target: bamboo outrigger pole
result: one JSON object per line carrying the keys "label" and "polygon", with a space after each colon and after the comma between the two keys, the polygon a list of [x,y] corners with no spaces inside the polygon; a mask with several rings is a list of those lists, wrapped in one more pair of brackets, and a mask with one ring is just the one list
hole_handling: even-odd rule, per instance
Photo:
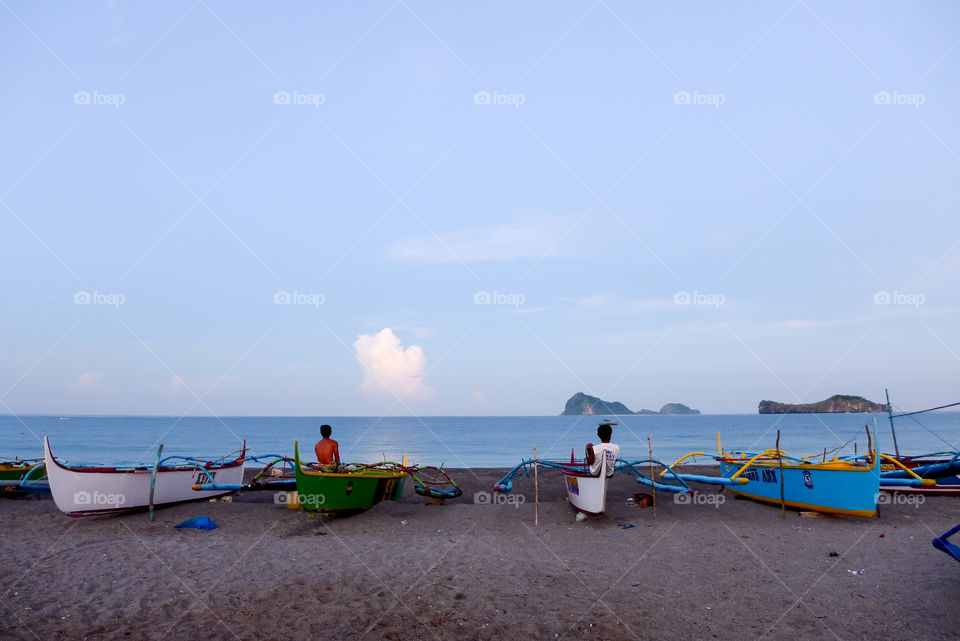
{"label": "bamboo outrigger pole", "polygon": [[161,459],[163,444],[159,444],[154,466],[151,475],[149,494],[149,517],[152,522],[154,519],[154,501],[156,477]]}
{"label": "bamboo outrigger pole", "polygon": [[781,519],[785,519],[785,502],[784,489],[783,466],[782,453],[780,449],[780,431],[778,428],[776,444],[777,454],[779,462],[780,478],[780,489],[781,511]]}
{"label": "bamboo outrigger pole", "polygon": [[890,400],[888,389],[885,388],[886,400],[887,401],[888,415],[892,434],[896,457],[899,461],[900,457],[897,439],[894,424],[894,418],[892,412],[892,406]]}
{"label": "bamboo outrigger pole", "polygon": [[[650,476],[651,480],[655,479],[653,470],[652,449],[652,443],[650,435],[648,435],[648,444],[649,460]],[[653,517],[656,520],[656,489],[655,484],[651,484],[652,495]]]}
{"label": "bamboo outrigger pole", "polygon": [[538,526],[539,522],[539,502],[538,479],[538,470],[536,448],[535,443],[533,447],[534,461],[535,492],[535,526]]}

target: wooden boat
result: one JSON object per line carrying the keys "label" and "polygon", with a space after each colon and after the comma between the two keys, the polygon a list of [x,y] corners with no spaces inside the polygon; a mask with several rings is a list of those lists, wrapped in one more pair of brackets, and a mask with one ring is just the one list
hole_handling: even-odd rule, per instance
{"label": "wooden boat", "polygon": [[299,459],[299,443],[295,442],[294,459],[295,463],[297,499],[304,511],[325,514],[339,513],[344,514],[362,512],[383,501],[397,501],[401,497],[407,472],[399,465],[388,463],[374,465],[350,464],[335,472],[327,472],[309,468]]}
{"label": "wooden boat", "polygon": [[[870,454],[852,459],[840,459],[818,462],[805,458],[794,457],[779,449],[766,450],[759,453],[731,452],[725,453],[718,444],[719,454],[712,457],[720,464],[721,482],[734,494],[762,502],[824,513],[870,518],[876,515],[880,484],[880,457],[874,445]],[[908,477],[894,481],[905,486],[929,484],[933,482],[919,478]],[[702,481],[698,476],[672,473],[675,477],[686,480]],[[688,457],[696,455],[706,456],[702,451],[686,455],[674,464],[674,468]],[[874,425],[872,443],[876,444],[876,426]],[[741,479],[748,479],[746,484],[735,484]]]}
{"label": "wooden boat", "polygon": [[568,502],[571,508],[579,512],[596,516],[602,515],[606,509],[608,481],[606,456],[601,455],[601,464],[598,475],[591,474],[589,467],[585,462],[579,468],[573,467],[560,467],[564,479]]}
{"label": "wooden boat", "polygon": [[43,472],[43,465],[37,462],[42,459],[24,460],[14,459],[16,460],[0,462],[0,481],[18,481],[27,476],[42,478],[42,474],[38,477],[36,476]]}
{"label": "wooden boat", "polygon": [[[895,450],[893,454],[882,455],[885,460],[881,462],[881,490],[888,492],[903,492],[942,495],[960,495],[960,451],[947,451],[915,456],[901,455],[899,448],[894,419],[908,417],[919,425],[923,426],[914,416],[942,409],[954,407],[960,403],[953,403],[928,409],[894,414],[889,392],[885,389],[888,415]],[[894,479],[901,479],[915,476],[936,480],[935,486],[930,484],[915,487],[899,485]]]}
{"label": "wooden boat", "polygon": [[[239,483],[242,479],[246,448],[245,442],[237,458],[229,462],[201,460],[183,457],[169,457],[152,466],[123,468],[115,467],[68,467],[56,460],[52,453],[48,438],[44,437],[45,460],[50,489],[57,507],[69,516],[82,516],[118,513],[148,508],[152,505],[158,506],[216,497],[230,492],[223,490],[197,492],[192,489],[192,485],[213,480],[224,483]],[[153,488],[151,503],[151,484]]]}
{"label": "wooden boat", "polygon": [[960,545],[959,545],[948,540],[951,536],[960,532],[960,525],[958,525],[939,537],[934,538],[932,542],[933,546],[947,554],[960,563]]}
{"label": "wooden boat", "polygon": [[27,460],[16,459],[12,461],[0,462],[0,488],[6,496],[20,495],[25,493],[40,492],[49,492],[49,486],[46,480],[45,469],[41,459]]}

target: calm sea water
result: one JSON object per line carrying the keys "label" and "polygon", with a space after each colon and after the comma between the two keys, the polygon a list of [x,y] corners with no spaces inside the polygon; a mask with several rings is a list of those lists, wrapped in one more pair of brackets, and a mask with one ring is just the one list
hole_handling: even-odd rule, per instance
{"label": "calm sea water", "polygon": [[[292,456],[295,438],[311,453],[322,423],[331,423],[344,461],[373,462],[385,459],[399,461],[407,451],[410,462],[455,467],[508,467],[531,455],[535,443],[542,458],[568,459],[573,447],[579,457],[586,442],[596,442],[597,417],[329,417],[325,418],[281,417],[74,417],[64,421],[55,416],[0,416],[0,459],[42,457],[42,435],[49,435],[54,455],[73,464],[126,465],[152,463],[158,442],[164,443],[164,454],[219,457],[239,448],[244,438],[252,454],[282,454]],[[690,451],[716,452],[716,435],[719,430],[725,448],[756,450],[774,447],[778,428],[781,432],[781,447],[795,455],[817,454],[856,438],[859,452],[866,448],[865,426],[876,417],[882,450],[893,451],[888,418],[882,414],[822,414],[818,415],[751,415],[629,416],[616,417],[620,424],[614,428],[614,442],[621,444],[622,457],[637,459],[647,457],[647,436],[651,436],[655,457],[670,462]],[[931,413],[917,417],[919,423],[909,418],[896,419],[897,434],[901,452],[913,455],[958,448],[960,444],[960,413]],[[852,443],[843,453],[853,453]]]}

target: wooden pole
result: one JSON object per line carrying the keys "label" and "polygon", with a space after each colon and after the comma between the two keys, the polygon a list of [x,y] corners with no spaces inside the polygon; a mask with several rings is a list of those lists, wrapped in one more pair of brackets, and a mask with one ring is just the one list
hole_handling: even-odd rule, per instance
{"label": "wooden pole", "polygon": [[535,443],[533,447],[534,461],[535,491],[535,526],[539,526],[539,500],[538,477],[538,470],[536,446]]}
{"label": "wooden pole", "polygon": [[161,459],[163,444],[161,443],[158,448],[155,463],[151,475],[149,494],[149,517],[152,522],[154,519],[154,501],[156,477]]}
{"label": "wooden pole", "polygon": [[900,456],[894,424],[894,420],[892,412],[892,406],[890,400],[888,389],[885,389],[887,404],[889,420],[894,444],[896,458],[899,460]]}
{"label": "wooden pole", "polygon": [[783,468],[782,453],[780,450],[780,431],[778,428],[776,446],[779,463],[780,477],[780,487],[781,509],[781,519],[785,519],[785,504],[784,487]]}
{"label": "wooden pole", "polygon": [[[652,443],[650,435],[648,435],[648,443],[650,478],[651,482],[655,482],[652,457]],[[656,520],[656,492],[655,485],[651,485],[652,495],[653,517]]]}

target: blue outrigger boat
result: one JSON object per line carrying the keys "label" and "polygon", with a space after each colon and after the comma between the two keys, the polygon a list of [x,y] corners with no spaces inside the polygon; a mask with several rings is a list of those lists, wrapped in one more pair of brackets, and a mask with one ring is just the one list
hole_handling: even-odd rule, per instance
{"label": "blue outrigger boat", "polygon": [[[686,459],[696,456],[709,456],[702,452],[694,452],[686,455],[662,472],[661,476],[682,482],[689,481],[726,485],[734,494],[762,502],[816,512],[869,518],[876,515],[881,479],[880,455],[876,447],[876,423],[871,441],[874,445],[868,455],[817,462],[805,457],[795,457],[780,449],[769,449],[758,453],[738,452],[724,452],[718,441],[718,454],[711,457],[720,465],[721,476],[716,478],[677,473],[674,469]],[[933,486],[934,480],[921,478],[901,465],[905,473],[904,478],[889,478],[884,481],[887,485],[903,487]]]}
{"label": "blue outrigger boat", "polygon": [[960,546],[947,540],[948,538],[957,533],[960,532],[960,525],[957,526],[939,537],[934,538],[932,542],[933,546],[938,549],[949,555],[957,561],[960,562]]}

